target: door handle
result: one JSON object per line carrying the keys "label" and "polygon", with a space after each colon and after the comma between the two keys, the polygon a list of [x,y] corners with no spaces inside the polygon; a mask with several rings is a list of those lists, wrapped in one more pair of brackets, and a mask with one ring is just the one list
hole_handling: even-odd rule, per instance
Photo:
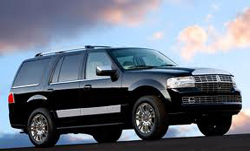
{"label": "door handle", "polygon": [[52,88],[47,89],[48,92],[53,92],[55,90]]}
{"label": "door handle", "polygon": [[84,86],[84,90],[86,90],[87,91],[92,89],[92,85],[88,84]]}

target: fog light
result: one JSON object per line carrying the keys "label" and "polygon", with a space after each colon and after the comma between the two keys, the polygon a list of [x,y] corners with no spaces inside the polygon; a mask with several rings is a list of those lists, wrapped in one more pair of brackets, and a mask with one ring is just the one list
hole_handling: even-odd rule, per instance
{"label": "fog light", "polygon": [[188,101],[190,105],[191,104],[194,104],[195,102],[195,98],[193,97],[189,97]]}

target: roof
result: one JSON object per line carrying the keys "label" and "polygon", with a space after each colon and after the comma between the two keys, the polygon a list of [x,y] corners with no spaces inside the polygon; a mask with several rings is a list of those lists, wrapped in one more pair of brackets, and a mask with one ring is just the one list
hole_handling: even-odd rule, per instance
{"label": "roof", "polygon": [[109,46],[97,46],[87,45],[83,48],[73,49],[60,51],[56,51],[44,52],[38,53],[34,56],[36,57],[45,56],[59,54],[69,52],[73,52],[87,50],[96,49],[100,48],[98,49],[103,48],[112,48]]}

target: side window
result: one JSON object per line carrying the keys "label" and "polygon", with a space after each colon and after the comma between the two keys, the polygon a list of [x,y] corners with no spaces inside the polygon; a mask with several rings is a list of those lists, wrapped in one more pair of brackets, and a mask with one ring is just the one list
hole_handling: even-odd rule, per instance
{"label": "side window", "polygon": [[41,80],[42,79],[45,68],[47,67],[50,60],[51,59],[43,59],[41,60],[40,60],[24,62],[19,70],[19,71],[14,82],[14,87],[17,86],[29,85],[36,84],[40,84]]}
{"label": "side window", "polygon": [[55,83],[58,82],[59,75],[62,64],[64,58],[60,58],[60,59],[57,63],[56,67],[54,71],[53,76],[51,80],[51,83]]}
{"label": "side window", "polygon": [[81,63],[82,58],[83,59],[81,54],[77,54],[79,55],[73,55],[65,56],[62,62],[62,63],[59,75],[58,82],[63,82],[67,81],[78,80],[78,76]]}
{"label": "side window", "polygon": [[137,65],[134,63],[134,57],[132,56],[124,56],[126,57],[121,57],[117,58],[118,62],[124,67],[122,68],[129,69],[129,67]]}
{"label": "side window", "polygon": [[96,67],[99,66],[111,66],[111,61],[109,57],[106,53],[102,52],[92,52],[94,53],[89,53],[88,55],[86,67],[86,79],[92,79],[103,78],[103,76],[101,77],[96,75]]}

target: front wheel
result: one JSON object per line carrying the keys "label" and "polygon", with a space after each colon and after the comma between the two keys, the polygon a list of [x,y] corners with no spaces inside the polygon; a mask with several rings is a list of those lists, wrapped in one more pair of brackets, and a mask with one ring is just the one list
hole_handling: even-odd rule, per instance
{"label": "front wheel", "polygon": [[47,109],[41,108],[34,110],[31,114],[28,120],[27,128],[29,137],[32,143],[37,147],[50,147],[55,145],[59,139],[60,135],[57,133],[55,124],[50,113]]}
{"label": "front wheel", "polygon": [[221,117],[209,118],[201,120],[198,124],[197,122],[198,127],[201,132],[202,133],[206,136],[221,136],[227,133],[229,130],[231,126],[232,118],[232,116],[227,116],[223,117],[223,116]]}
{"label": "front wheel", "polygon": [[160,139],[165,135],[168,128],[167,115],[166,109],[164,104],[161,99],[155,96],[144,96],[140,98],[139,98],[137,102],[135,104],[132,113],[132,121],[135,131],[140,138],[144,140],[153,140]]}

